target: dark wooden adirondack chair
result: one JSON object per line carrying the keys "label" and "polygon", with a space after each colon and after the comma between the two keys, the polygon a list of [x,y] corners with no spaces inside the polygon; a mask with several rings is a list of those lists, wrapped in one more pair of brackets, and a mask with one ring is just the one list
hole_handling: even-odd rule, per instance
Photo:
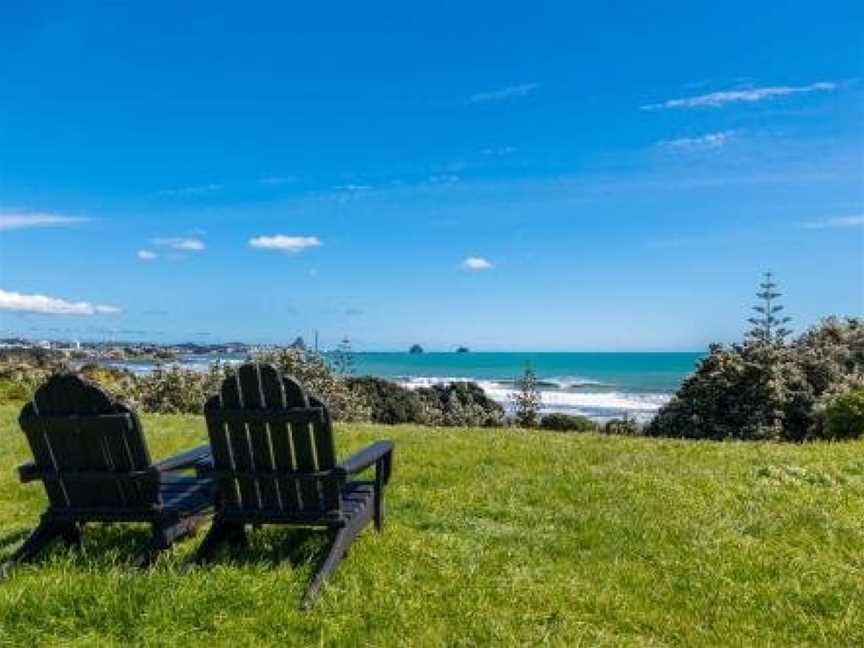
{"label": "dark wooden adirondack chair", "polygon": [[209,446],[203,446],[157,463],[152,463],[139,420],[134,411],[93,384],[74,374],[66,373],[53,376],[37,390],[32,401],[23,408],[18,420],[28,439],[35,461],[21,466],[19,470],[21,482],[42,480],[50,503],[38,527],[0,571],[4,574],[16,564],[32,559],[38,552],[57,539],[74,546],[80,544],[83,524],[90,522],[149,522],[152,526],[152,537],[141,563],[147,565],[177,538],[193,530],[213,504],[213,483],[180,475],[176,471],[194,468],[195,464],[209,459]]}
{"label": "dark wooden adirondack chair", "polygon": [[[245,525],[271,524],[322,527],[329,531],[329,551],[304,594],[302,606],[307,607],[315,598],[328,575],[333,572],[355,538],[372,519],[380,532],[384,519],[383,490],[390,477],[393,447],[392,442],[378,441],[340,464],[336,462],[333,433],[327,408],[321,401],[307,394],[293,378],[281,376],[272,365],[245,364],[223,382],[220,394],[207,400],[205,410],[213,457],[213,467],[201,471],[218,479],[219,487],[214,523],[199,550],[196,559],[199,563],[207,562],[222,542],[239,543],[245,541]],[[374,481],[352,481],[349,477],[375,465]]]}

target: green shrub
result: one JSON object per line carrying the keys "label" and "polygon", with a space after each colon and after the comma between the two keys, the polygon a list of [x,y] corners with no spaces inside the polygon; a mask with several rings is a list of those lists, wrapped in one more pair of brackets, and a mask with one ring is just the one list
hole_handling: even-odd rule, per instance
{"label": "green shrub", "polygon": [[623,418],[613,418],[606,422],[603,428],[604,434],[630,436],[638,436],[643,434],[643,427],[633,418],[625,415]]}
{"label": "green shrub", "polygon": [[842,394],[831,400],[825,411],[825,437],[833,439],[854,439],[864,436],[864,388],[859,387]]}
{"label": "green shrub", "polygon": [[227,370],[221,365],[213,363],[207,372],[203,372],[185,368],[176,365],[158,366],[149,374],[138,378],[136,395],[135,399],[145,411],[164,414],[175,413],[183,413],[198,414],[202,413],[204,404],[209,397],[218,392]]}
{"label": "green shrub", "polygon": [[7,377],[0,377],[0,403],[7,403],[11,402],[22,403],[28,401],[33,396],[34,389],[32,385]]}
{"label": "green shrub", "polygon": [[[142,407],[140,379],[132,372],[124,369],[94,364],[86,364],[79,369],[78,373],[88,380],[101,386],[112,395],[135,407]],[[164,413],[174,413],[182,410],[170,410]]]}
{"label": "green shrub", "polygon": [[502,406],[487,396],[480,386],[472,382],[452,382],[447,384],[437,384],[430,387],[420,388],[416,392],[426,407],[427,422],[434,425],[449,426],[464,426],[497,427],[505,424],[505,412]]}
{"label": "green shrub", "polygon": [[801,441],[806,439],[831,438],[822,413],[827,400],[864,381],[864,320],[856,318],[828,318],[791,343],[754,341],[730,346],[712,345],[707,356],[700,362],[694,374],[685,379],[673,399],[661,409],[645,430],[648,435],[692,438]]}
{"label": "green shrub", "polygon": [[31,399],[37,387],[43,382],[54,372],[64,369],[64,364],[46,361],[42,355],[24,360],[22,357],[5,355],[0,362],[0,402],[25,402]]}
{"label": "green shrub", "polygon": [[582,432],[595,430],[597,426],[592,420],[584,416],[574,415],[563,413],[551,413],[543,416],[540,422],[540,426],[542,429],[558,431],[573,431]]}
{"label": "green shrub", "polygon": [[319,354],[296,348],[289,348],[255,355],[254,361],[273,364],[281,373],[293,376],[309,392],[321,399],[327,404],[334,419],[342,421],[368,421],[370,416],[369,407],[361,395],[350,389],[346,379],[342,376]]}
{"label": "green shrub", "polygon": [[358,395],[369,407],[371,422],[389,424],[412,423],[424,423],[427,419],[424,404],[419,395],[413,391],[398,384],[384,379],[368,376],[349,378],[346,381],[350,390]]}

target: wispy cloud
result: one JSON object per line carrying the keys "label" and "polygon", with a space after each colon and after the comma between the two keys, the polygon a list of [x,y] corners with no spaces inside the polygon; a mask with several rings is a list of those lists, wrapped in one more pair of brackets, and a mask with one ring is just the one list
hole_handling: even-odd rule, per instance
{"label": "wispy cloud", "polygon": [[173,248],[172,249],[183,251],[203,251],[206,247],[205,243],[199,239],[191,238],[176,238],[158,238],[151,241],[154,245]]}
{"label": "wispy cloud", "polygon": [[720,91],[688,97],[672,99],[658,103],[643,105],[642,110],[654,110],[680,108],[719,107],[732,103],[753,103],[788,95],[832,91],[838,87],[838,83],[822,81],[802,86],[771,86],[744,88]]}
{"label": "wispy cloud", "polygon": [[805,223],[801,226],[808,229],[821,229],[848,228],[864,226],[864,215],[853,215],[855,216],[835,217]]}
{"label": "wispy cloud", "polygon": [[168,196],[173,195],[197,195],[217,191],[222,188],[222,184],[212,183],[207,184],[175,188],[162,190],[156,193],[159,195],[164,195]]}
{"label": "wispy cloud", "polygon": [[453,174],[439,174],[427,177],[427,183],[434,185],[447,185],[456,183],[460,181],[460,176]]}
{"label": "wispy cloud", "polygon": [[540,83],[524,83],[526,84],[513,85],[493,91],[481,92],[471,95],[469,99],[469,103],[480,103],[505,100],[507,99],[526,96],[534,92],[540,87]]}
{"label": "wispy cloud", "polygon": [[24,294],[0,289],[0,310],[18,312],[58,315],[83,315],[87,316],[103,314],[113,314],[121,312],[121,309],[114,306],[95,304],[88,302],[72,302],[64,299],[35,294]]}
{"label": "wispy cloud", "polygon": [[263,185],[279,185],[294,182],[298,179],[293,176],[268,176],[268,177],[259,178],[258,182]]}
{"label": "wispy cloud", "polygon": [[293,254],[299,253],[309,248],[319,247],[323,244],[317,236],[289,236],[278,234],[270,236],[261,236],[255,237],[249,240],[250,247],[261,249],[274,250],[287,252]]}
{"label": "wispy cloud", "polygon": [[0,231],[20,229],[69,226],[88,221],[88,218],[70,217],[51,213],[39,212],[0,212]]}
{"label": "wispy cloud", "polygon": [[142,249],[137,252],[137,258],[144,261],[148,261],[156,259],[158,256],[158,254],[150,250]]}
{"label": "wispy cloud", "polygon": [[716,149],[723,147],[734,133],[732,130],[727,130],[694,137],[687,137],[661,141],[659,145],[666,148],[692,150]]}
{"label": "wispy cloud", "polygon": [[515,147],[511,146],[500,146],[498,147],[492,147],[486,148],[481,150],[481,154],[487,156],[499,157],[509,155],[515,152]]}
{"label": "wispy cloud", "polygon": [[461,264],[463,269],[471,271],[482,271],[491,269],[494,267],[492,263],[483,257],[478,257],[472,256],[466,258]]}

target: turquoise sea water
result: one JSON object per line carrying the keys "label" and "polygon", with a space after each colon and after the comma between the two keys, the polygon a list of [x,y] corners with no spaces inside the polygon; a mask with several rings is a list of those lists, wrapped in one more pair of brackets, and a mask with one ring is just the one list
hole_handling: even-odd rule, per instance
{"label": "turquoise sea water", "polygon": [[528,362],[541,380],[556,384],[561,387],[572,386],[603,388],[615,387],[628,392],[669,392],[675,389],[683,377],[694,369],[696,363],[703,354],[695,353],[524,353],[517,352],[493,353],[374,353],[355,353],[356,373],[391,378],[463,378],[485,381],[508,381],[519,377]]}
{"label": "turquoise sea water", "polygon": [[355,356],[356,373],[386,377],[410,386],[418,386],[446,380],[473,380],[479,383],[490,396],[505,405],[509,404],[514,382],[522,373],[528,362],[539,378],[544,411],[561,411],[584,415],[600,420],[627,414],[642,420],[650,418],[662,404],[666,402],[685,376],[693,371],[702,353],[466,353],[360,353]]}
{"label": "turquoise sea water", "polygon": [[[539,377],[544,410],[581,414],[600,420],[627,414],[642,420],[649,418],[672,394],[686,375],[693,371],[703,353],[556,353],[504,352],[432,353],[412,354],[401,352],[359,352],[354,354],[354,374],[371,375],[391,379],[411,387],[417,387],[447,380],[470,380],[478,382],[491,397],[507,405],[513,390],[513,381],[521,375],[528,362]],[[181,362],[187,366],[204,367],[218,358],[211,356],[186,356]],[[129,363],[128,367],[141,371],[149,367]],[[243,357],[225,357],[228,362],[242,361]]]}

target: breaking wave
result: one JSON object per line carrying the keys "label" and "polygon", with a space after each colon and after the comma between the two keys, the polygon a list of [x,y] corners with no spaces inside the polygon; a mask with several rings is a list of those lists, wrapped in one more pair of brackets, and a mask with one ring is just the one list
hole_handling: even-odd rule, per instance
{"label": "breaking wave", "polygon": [[[560,378],[562,379],[544,379],[538,383],[542,404],[542,412],[563,412],[581,415],[600,420],[629,415],[641,421],[649,419],[671,398],[671,394],[655,392],[629,392],[617,390],[594,381]],[[437,383],[469,381],[477,383],[485,391],[488,396],[506,407],[510,406],[512,397],[516,392],[513,380],[481,380],[463,377],[404,377],[397,380],[401,384],[412,389],[430,386]]]}

